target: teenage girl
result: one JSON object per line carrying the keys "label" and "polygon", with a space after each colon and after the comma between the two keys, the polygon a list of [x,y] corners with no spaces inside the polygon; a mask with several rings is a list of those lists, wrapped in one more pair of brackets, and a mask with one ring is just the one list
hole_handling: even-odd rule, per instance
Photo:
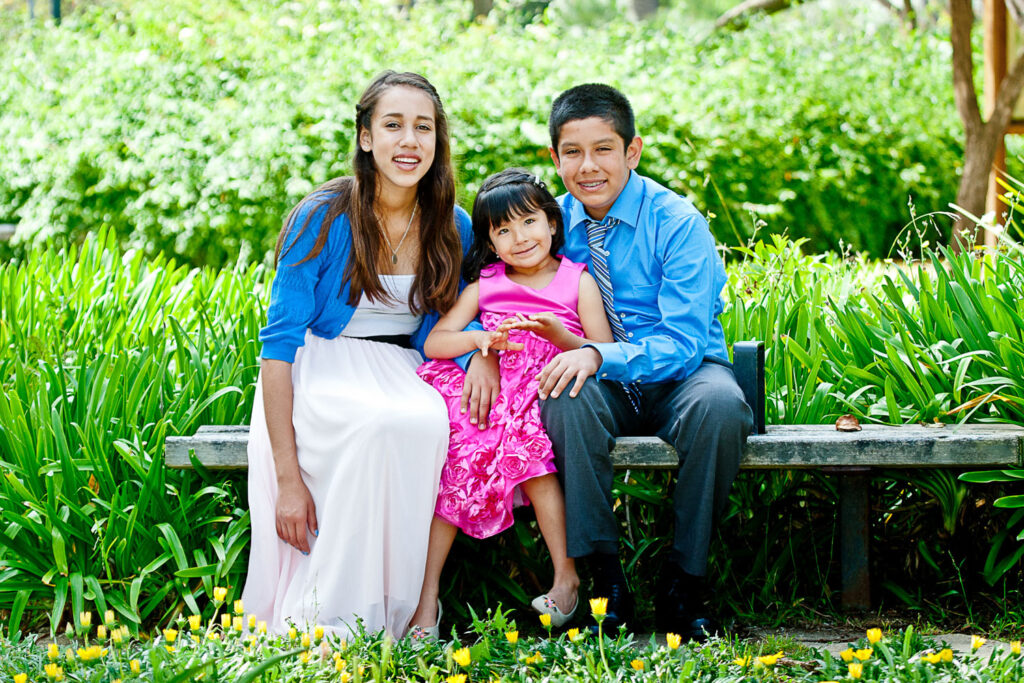
{"label": "teenage girl", "polygon": [[446,457],[449,430],[445,403],[416,376],[422,344],[441,310],[449,310],[456,300],[463,243],[470,241],[469,217],[454,204],[455,188],[450,158],[447,119],[436,89],[419,74],[387,71],[371,82],[356,106],[356,136],[352,176],[332,180],[298,203],[280,234],[266,327],[261,330],[261,367],[248,444],[252,543],[243,598],[247,608],[276,632],[318,624],[345,635],[364,629],[403,637],[418,604],[439,477]]}
{"label": "teenage girl", "polygon": [[[574,562],[566,553],[564,503],[555,472],[552,448],[539,416],[537,375],[556,354],[592,342],[607,342],[613,339],[596,281],[580,265],[556,256],[563,242],[560,207],[541,181],[523,169],[509,169],[487,178],[475,200],[472,218],[474,244],[464,261],[463,276],[470,283],[428,336],[423,351],[430,360],[417,373],[439,391],[447,404],[451,427],[449,447],[430,533],[426,571],[419,604],[412,620],[414,635],[437,637],[441,609],[438,601],[440,574],[458,529],[476,538],[490,537],[512,526],[514,505],[531,502],[554,565],[553,588],[532,602],[533,609],[551,615],[552,625],[562,626],[576,612],[578,580]],[[483,355],[500,350],[501,391],[485,428],[473,423],[461,407],[464,372],[451,359],[478,349]],[[463,330],[479,315],[483,330]]]}

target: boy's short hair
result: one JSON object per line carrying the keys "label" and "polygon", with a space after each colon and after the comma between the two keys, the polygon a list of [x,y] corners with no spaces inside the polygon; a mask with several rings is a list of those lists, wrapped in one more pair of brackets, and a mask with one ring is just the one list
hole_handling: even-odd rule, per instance
{"label": "boy's short hair", "polygon": [[616,132],[624,140],[624,146],[628,146],[636,135],[634,114],[628,99],[618,90],[608,85],[596,83],[588,83],[573,87],[559,95],[553,103],[549,120],[549,132],[556,155],[562,126],[571,121],[593,117],[597,117],[610,123]]}

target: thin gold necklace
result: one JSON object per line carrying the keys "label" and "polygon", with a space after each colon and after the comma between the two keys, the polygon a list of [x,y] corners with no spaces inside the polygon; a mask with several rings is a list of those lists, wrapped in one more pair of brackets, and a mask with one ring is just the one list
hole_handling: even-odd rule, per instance
{"label": "thin gold necklace", "polygon": [[419,204],[415,204],[410,216],[407,226],[398,244],[397,248],[392,248],[387,232],[386,226],[382,226],[382,233],[389,249],[392,253],[392,261],[393,265],[397,265],[398,261],[397,253],[400,249],[410,230]]}

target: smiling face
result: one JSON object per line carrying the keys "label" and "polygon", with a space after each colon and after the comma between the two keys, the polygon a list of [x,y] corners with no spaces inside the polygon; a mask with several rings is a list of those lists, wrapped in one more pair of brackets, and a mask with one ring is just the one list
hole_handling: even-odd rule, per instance
{"label": "smiling face", "polygon": [[552,259],[551,252],[552,238],[557,228],[550,224],[546,214],[541,208],[531,212],[514,216],[507,221],[491,227],[489,235],[492,247],[501,260],[517,272],[527,274],[540,271],[547,267]]}
{"label": "smiling face", "polygon": [[643,143],[637,135],[627,145],[607,120],[597,117],[567,121],[561,128],[557,149],[551,149],[552,159],[567,191],[583,204],[588,215],[595,220],[602,220],[607,214],[629,179],[629,172],[638,166]]}
{"label": "smiling face", "polygon": [[381,192],[414,189],[430,168],[434,160],[436,141],[436,129],[435,106],[430,97],[420,89],[399,85],[390,88],[380,97],[375,106],[369,129],[361,129],[359,135],[359,146],[365,152],[372,153],[377,172],[378,187]]}

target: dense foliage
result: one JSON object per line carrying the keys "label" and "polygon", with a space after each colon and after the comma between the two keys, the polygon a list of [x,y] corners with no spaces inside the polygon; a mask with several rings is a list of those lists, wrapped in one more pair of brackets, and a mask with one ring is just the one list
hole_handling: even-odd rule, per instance
{"label": "dense foliage", "polygon": [[[242,424],[250,413],[268,273],[261,267],[192,270],[118,248],[112,235],[104,234],[77,247],[35,249],[23,262],[0,265],[0,502],[5,527],[0,537],[0,609],[10,610],[11,626],[50,619],[55,626],[87,608],[113,609],[129,624],[166,623],[175,613],[198,611],[215,583],[230,587],[229,600],[240,594],[249,524],[238,477],[168,470],[162,464],[165,436],[192,433],[201,424]],[[821,423],[847,412],[883,422],[990,420],[1024,424],[1024,253],[1012,244],[1002,252],[937,258],[910,268],[802,254],[797,243],[756,244],[731,269],[724,321],[730,339],[762,338],[767,344],[770,422]],[[717,600],[735,610],[771,621],[802,600],[827,607],[838,585],[835,479],[819,473],[742,473],[712,554]],[[992,584],[1009,591],[1002,606],[1013,610],[1021,569],[1014,539],[1022,520],[999,517],[990,507],[971,505],[966,484],[941,471],[923,474],[880,473],[876,478],[875,576],[882,601],[897,597],[917,606],[953,591],[970,610],[966,589]],[[526,520],[494,539],[458,543],[445,577],[452,617],[468,619],[465,606],[519,606],[543,586],[548,568],[536,528]],[[627,567],[643,606],[651,599],[670,523],[662,475],[634,473],[619,479]],[[891,564],[889,548],[899,548],[907,563]]]}
{"label": "dense foliage", "polygon": [[643,25],[622,21],[584,28],[544,20],[531,24],[465,24],[466,5],[457,1],[417,3],[408,17],[395,13],[396,2],[320,2],[211,3],[198,0],[101,2],[68,16],[60,27],[27,22],[24,10],[0,10],[0,222],[17,223],[21,243],[60,234],[78,240],[100,226],[112,227],[121,243],[212,266],[264,259],[290,206],[318,183],[346,172],[356,97],[372,76],[385,67],[422,71],[436,83],[450,112],[463,206],[486,175],[511,165],[528,166],[555,183],[545,124],[551,100],[561,90],[580,81],[601,80],[621,87],[633,100],[646,146],[641,169],[708,210],[720,242],[744,243],[756,226],[808,239],[813,250],[835,249],[842,243],[883,257],[906,220],[908,200],[922,213],[946,209],[954,194],[962,143],[949,83],[949,51],[943,34],[914,33],[838,4],[830,11],[800,8],[760,21],[744,32],[710,35],[691,24],[682,5]]}
{"label": "dense foliage", "polygon": [[[956,652],[935,639],[920,637],[912,628],[887,634],[880,628],[869,629],[837,656],[784,641],[746,642],[715,638],[703,645],[681,643],[678,635],[667,634],[664,641],[641,642],[625,632],[615,637],[574,627],[563,634],[529,635],[501,610],[473,620],[470,628],[453,631],[440,642],[405,639],[395,642],[379,634],[359,633],[345,640],[318,627],[311,632],[292,628],[288,634],[268,635],[266,624],[246,615],[240,601],[207,622],[198,615],[182,618],[145,641],[133,641],[111,612],[93,630],[91,613],[81,614],[88,622],[69,632],[73,639],[63,647],[51,642],[45,649],[31,637],[0,633],[0,673],[16,683],[59,681],[99,683],[131,682],[176,683],[198,679],[208,683],[297,682],[338,681],[349,683],[416,680],[431,683],[558,681],[634,681],[690,683],[780,681],[815,683],[850,681],[897,683],[984,681],[991,683],[1017,683],[1024,674],[1020,640],[985,648],[985,639],[973,635],[970,652]],[[580,619],[581,624],[600,624],[603,618],[599,604],[589,618]]]}

